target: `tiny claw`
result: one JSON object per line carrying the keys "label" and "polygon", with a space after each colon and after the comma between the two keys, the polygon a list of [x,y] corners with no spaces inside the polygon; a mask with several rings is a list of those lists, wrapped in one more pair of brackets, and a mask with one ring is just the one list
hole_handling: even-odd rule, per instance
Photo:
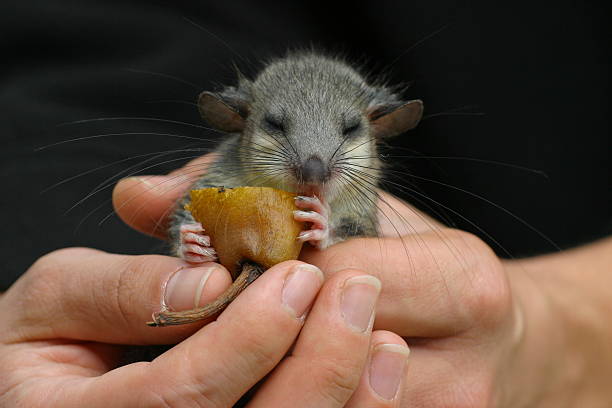
{"label": "tiny claw", "polygon": [[206,247],[210,246],[210,237],[205,235],[199,235],[195,233],[189,232],[184,235],[183,240],[188,243],[198,244],[198,245]]}
{"label": "tiny claw", "polygon": [[303,242],[309,240],[312,235],[312,231],[310,230],[306,231],[304,231],[300,232],[298,236],[297,235],[296,240]]}
{"label": "tiny claw", "polygon": [[183,247],[185,252],[191,253],[204,256],[212,256],[216,255],[216,251],[213,248],[209,247],[205,247],[200,245],[194,244],[184,244]]}
{"label": "tiny claw", "polygon": [[182,254],[182,258],[186,261],[190,263],[198,264],[208,262],[212,262],[217,260],[217,256],[209,256],[196,254],[187,252]]}
{"label": "tiny claw", "polygon": [[180,246],[178,252],[181,258],[190,263],[203,263],[217,260],[216,251],[210,245],[210,237],[204,234],[204,229],[200,223],[190,223],[181,225],[180,230]]}
{"label": "tiny claw", "polygon": [[328,222],[327,218],[320,214],[314,211],[309,211],[296,210],[294,213],[294,219],[301,222],[309,222],[313,224],[313,229],[326,229]]}
{"label": "tiny claw", "polygon": [[312,245],[321,249],[327,247],[330,241],[329,236],[329,214],[330,210],[328,205],[315,196],[311,197],[303,196],[296,196],[295,203],[300,210],[294,211],[294,219],[301,222],[307,222],[311,224],[311,229],[307,231],[303,231],[298,235],[297,240],[304,242],[308,242]]}
{"label": "tiny claw", "polygon": [[192,233],[200,234],[201,233],[205,231],[201,224],[202,223],[187,223],[180,226],[180,230],[181,234]]}

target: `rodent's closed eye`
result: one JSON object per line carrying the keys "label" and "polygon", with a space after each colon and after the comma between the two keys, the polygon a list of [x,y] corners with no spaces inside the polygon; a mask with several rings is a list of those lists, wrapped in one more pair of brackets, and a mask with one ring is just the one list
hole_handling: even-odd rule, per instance
{"label": "rodent's closed eye", "polygon": [[266,129],[276,132],[279,132],[283,133],[285,130],[285,128],[281,118],[275,117],[271,115],[266,115],[264,118],[264,122]]}
{"label": "rodent's closed eye", "polygon": [[360,122],[355,122],[357,123],[354,123],[344,127],[342,132],[344,136],[348,136],[355,132],[360,128],[361,124]]}

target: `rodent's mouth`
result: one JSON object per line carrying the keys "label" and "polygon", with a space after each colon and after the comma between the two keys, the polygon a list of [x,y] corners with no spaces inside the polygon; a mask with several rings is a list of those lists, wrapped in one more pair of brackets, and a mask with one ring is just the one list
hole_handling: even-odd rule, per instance
{"label": "rodent's mouth", "polygon": [[322,201],[325,199],[325,193],[321,186],[316,184],[298,184],[296,187],[296,193],[299,195],[313,197],[311,196],[315,196]]}

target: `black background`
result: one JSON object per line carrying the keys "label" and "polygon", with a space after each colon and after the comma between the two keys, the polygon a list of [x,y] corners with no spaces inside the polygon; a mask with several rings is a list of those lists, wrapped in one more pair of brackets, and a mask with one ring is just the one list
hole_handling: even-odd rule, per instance
{"label": "black background", "polygon": [[[234,82],[233,61],[247,74],[255,73],[262,58],[282,54],[286,48],[313,44],[327,50],[339,51],[377,72],[388,72],[391,82],[415,81],[405,96],[425,100],[427,118],[416,129],[395,140],[391,154],[474,158],[507,163],[545,172],[546,177],[530,171],[467,160],[393,158],[395,163],[415,174],[471,191],[506,208],[565,248],[605,235],[611,230],[610,95],[610,41],[609,14],[602,3],[570,1],[517,3],[513,2],[387,1],[353,2],[269,2],[5,1],[0,5],[1,55],[0,119],[2,192],[2,231],[0,289],[5,288],[39,256],[60,247],[78,245],[131,254],[159,252],[163,245],[128,229],[114,215],[99,226],[99,222],[111,211],[109,187],[63,216],[64,212],[88,194],[98,184],[138,161],[134,159],[84,175],[41,194],[44,189],[87,170],[135,155],[180,148],[188,143],[179,139],[149,135],[122,135],[68,143],[36,151],[37,147],[72,138],[123,132],[165,132],[197,137],[216,137],[197,128],[142,120],[110,120],[60,126],[64,122],[103,117],[153,117],[202,124],[193,105],[162,100],[193,102],[199,91]],[[434,183],[403,178],[403,182],[415,182],[427,195],[483,228],[514,257],[552,251],[555,247],[504,211],[472,196]],[[491,242],[483,233],[448,209],[443,211],[461,228],[475,232]],[[166,157],[177,160],[142,172],[148,174],[168,171],[183,162],[181,154]],[[456,108],[485,115],[436,115]],[[163,73],[191,82],[196,86],[135,70]],[[188,21],[185,17],[204,27],[204,31]],[[494,245],[500,256],[508,253]]]}

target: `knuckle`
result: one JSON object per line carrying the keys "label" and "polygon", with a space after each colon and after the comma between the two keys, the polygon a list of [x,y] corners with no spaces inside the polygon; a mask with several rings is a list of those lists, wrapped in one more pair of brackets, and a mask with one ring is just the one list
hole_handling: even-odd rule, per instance
{"label": "knuckle", "polygon": [[30,393],[21,392],[21,390],[12,389],[6,392],[5,392],[0,395],[0,406],[5,407],[19,406],[28,407],[41,407],[40,400]]}
{"label": "knuckle", "polygon": [[508,284],[503,280],[491,280],[479,286],[478,290],[473,291],[470,296],[466,298],[466,306],[469,310],[471,320],[483,328],[491,327],[492,328],[496,327],[510,316],[512,310],[512,301]]}
{"label": "knuckle", "polygon": [[444,406],[456,408],[489,408],[494,406],[492,388],[489,382],[480,380],[470,384],[469,385],[461,382],[457,383],[451,390],[450,399],[450,404]]}
{"label": "knuckle", "polygon": [[488,245],[475,235],[464,231],[456,230],[450,230],[448,235],[460,254],[464,254],[462,258],[463,264],[462,277],[466,282],[466,289],[461,300],[462,308],[466,319],[473,325],[477,325],[481,327],[495,327],[506,318],[512,309],[511,305],[512,300],[508,281],[500,261]]}
{"label": "knuckle", "polygon": [[151,389],[148,390],[148,395],[143,399],[149,402],[142,405],[153,408],[180,408],[184,407],[195,408],[220,408],[228,405],[222,405],[208,398],[206,394],[198,387],[194,387],[186,384],[174,384],[171,386],[164,386],[163,388]]}
{"label": "knuckle", "polygon": [[139,311],[144,308],[142,303],[150,300],[143,297],[143,293],[150,294],[155,287],[161,293],[162,287],[161,277],[172,265],[164,265],[168,258],[160,255],[141,255],[117,258],[114,263],[104,270],[107,274],[106,279],[101,279],[99,291],[102,304],[112,308],[112,312],[119,314],[124,323],[128,324],[140,316]]}
{"label": "knuckle", "polygon": [[[84,319],[90,319],[95,310],[96,319],[100,320],[102,324],[107,324],[111,326],[122,325],[127,329],[129,320],[128,316],[130,298],[136,298],[136,296],[129,296],[125,290],[124,280],[130,264],[129,258],[118,256],[110,259],[103,263],[95,264],[80,262],[77,270],[73,271],[74,275],[63,284],[66,291],[70,291],[70,295],[65,297],[64,302],[72,310],[71,314],[77,318]],[[95,268],[96,272],[94,276],[88,273],[83,273],[84,268]]]}
{"label": "knuckle", "polygon": [[21,317],[27,321],[32,310],[39,310],[35,306],[40,305],[44,305],[46,309],[53,309],[59,306],[58,302],[61,297],[62,289],[61,281],[66,274],[69,262],[68,256],[72,253],[71,249],[64,249],[47,254],[37,260],[15,285],[15,290],[19,291],[18,302],[20,303],[22,312]]}
{"label": "knuckle", "polygon": [[282,357],[281,353],[270,346],[269,333],[256,331],[251,331],[246,339],[248,346],[248,351],[242,355],[245,372],[252,372],[254,367],[266,367],[270,369],[274,367]]}
{"label": "knuckle", "polygon": [[140,256],[124,258],[118,265],[114,265],[111,278],[101,280],[102,287],[98,292],[101,298],[97,303],[105,311],[104,315],[111,316],[113,320],[120,319],[121,324],[129,326],[137,314],[138,307],[135,303],[139,301],[139,294],[143,289],[139,284],[140,282],[138,278],[146,273],[147,269],[147,262]]}
{"label": "knuckle", "polygon": [[432,408],[491,408],[495,406],[495,396],[493,391],[492,382],[485,379],[469,377],[451,383],[447,383],[442,390],[440,384],[430,385],[430,392],[418,393],[406,396],[402,401],[405,402],[410,402],[410,406]]}
{"label": "knuckle", "polygon": [[145,369],[150,369],[154,371],[154,376],[158,381],[146,381],[147,375],[139,376],[136,382],[134,400],[139,401],[138,406],[156,408],[176,408],[180,407],[201,408],[215,408],[228,407],[229,403],[223,404],[219,397],[220,393],[216,385],[216,376],[211,375],[198,381],[186,374],[193,364],[192,359],[188,352],[177,350],[173,358],[173,368],[170,372],[162,365],[157,365],[153,362],[149,363],[135,363]]}
{"label": "knuckle", "polygon": [[39,284],[46,285],[61,282],[74,260],[84,256],[90,256],[98,251],[88,248],[72,247],[56,250],[44,255],[35,261],[24,276],[28,288],[33,289],[37,288]]}
{"label": "knuckle", "polygon": [[68,313],[73,320],[90,320],[93,312],[101,322],[127,328],[133,327],[133,321],[140,311],[139,304],[141,298],[143,278],[150,279],[150,269],[156,266],[146,259],[153,256],[138,256],[108,255],[103,258],[91,257],[102,252],[86,248],[66,248],[49,253],[37,260],[20,282],[20,301],[24,306],[21,319],[38,319],[45,318],[46,314],[51,311]]}
{"label": "knuckle", "polygon": [[31,280],[36,281],[42,278],[47,278],[52,277],[63,270],[65,267],[68,259],[72,256],[73,248],[66,248],[51,252],[42,256],[36,260],[29,269],[26,276]]}
{"label": "knuckle", "polygon": [[462,260],[467,266],[471,266],[481,258],[495,258],[494,254],[487,244],[477,236],[472,233],[457,229],[447,228],[441,231],[441,233],[445,240],[447,240],[452,248],[454,248],[457,253],[462,259]]}
{"label": "knuckle", "polygon": [[231,406],[239,389],[245,384],[250,384],[258,373],[263,371],[269,372],[277,365],[282,356],[282,352],[273,348],[265,336],[249,333],[239,342],[245,346],[241,347],[229,356],[224,354],[217,355],[217,359],[208,369],[204,370],[198,360],[193,359],[186,349],[180,355],[175,353],[174,357],[175,365],[182,374],[182,383],[175,387],[176,396],[189,401],[195,401],[203,407],[224,407]]}
{"label": "knuckle", "polygon": [[72,259],[79,257],[92,255],[99,252],[99,251],[90,248],[82,247],[69,247],[55,250],[42,256],[32,265],[31,269],[43,268],[49,265],[65,265]]}
{"label": "knuckle", "polygon": [[[194,360],[188,350],[184,350],[174,355],[174,366],[181,376],[170,376],[164,374],[166,386],[162,390],[157,389],[152,390],[171,407],[193,406],[199,408],[218,408],[230,406],[233,400],[233,387],[229,385],[241,380],[233,376],[226,369],[214,370],[207,369],[203,370],[200,364],[195,364]],[[229,367],[229,365],[221,363],[216,367]]]}
{"label": "knuckle", "polygon": [[347,359],[343,360],[335,359],[319,359],[314,362],[314,366],[312,372],[313,377],[315,380],[317,391],[324,401],[328,401],[339,406],[343,406],[349,399],[357,387],[361,376],[362,367],[356,367],[354,361]]}

